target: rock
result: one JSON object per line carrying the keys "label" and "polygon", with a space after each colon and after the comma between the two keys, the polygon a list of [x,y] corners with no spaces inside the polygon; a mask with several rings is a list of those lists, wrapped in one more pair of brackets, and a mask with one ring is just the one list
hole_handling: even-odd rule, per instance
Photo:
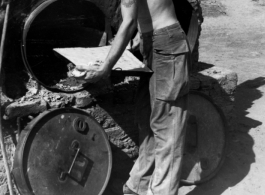
{"label": "rock", "polygon": [[75,98],[75,105],[77,108],[81,108],[89,106],[93,101],[93,99],[90,94],[86,91],[82,92],[81,92],[74,94]]}
{"label": "rock", "polygon": [[0,99],[1,103],[1,108],[4,107],[5,107],[13,102],[13,100],[9,98],[2,92],[0,92],[0,96],[1,100]]}
{"label": "rock", "polygon": [[191,89],[201,92],[207,95],[212,98],[214,103],[221,108],[227,120],[229,127],[230,130],[233,130],[233,120],[231,120],[235,117],[234,108],[235,93],[237,85],[238,78],[236,73],[224,68],[214,66],[208,69],[201,71],[196,74],[192,75],[191,84]]}
{"label": "rock", "polygon": [[60,108],[62,105],[63,104],[62,101],[59,101],[55,102],[50,102],[50,104],[49,104],[52,109],[55,108]]}
{"label": "rock", "polygon": [[6,107],[5,112],[5,119],[10,119],[16,117],[21,117],[26,116],[31,114],[35,114],[46,111],[44,110],[47,110],[47,104],[44,100],[40,99],[33,99],[30,101],[19,102],[17,101],[12,103]]}
{"label": "rock", "polygon": [[226,15],[226,8],[221,2],[214,0],[202,0],[201,3],[203,13],[205,17],[217,17],[222,15]]}

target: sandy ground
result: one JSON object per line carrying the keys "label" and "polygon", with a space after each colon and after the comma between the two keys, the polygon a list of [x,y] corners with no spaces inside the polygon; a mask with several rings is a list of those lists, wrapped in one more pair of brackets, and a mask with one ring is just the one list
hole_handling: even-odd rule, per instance
{"label": "sandy ground", "polygon": [[184,186],[180,188],[179,195],[265,195],[265,123],[265,100],[264,96],[265,88],[265,1],[241,0],[219,0],[227,7],[226,11],[227,15],[216,17],[206,17],[202,27],[203,29],[201,38],[200,55],[200,61],[210,64],[230,69],[234,71],[238,74],[238,86],[236,96],[236,118],[234,131],[230,132],[229,141],[229,147],[224,164],[219,173],[210,181],[199,186]]}

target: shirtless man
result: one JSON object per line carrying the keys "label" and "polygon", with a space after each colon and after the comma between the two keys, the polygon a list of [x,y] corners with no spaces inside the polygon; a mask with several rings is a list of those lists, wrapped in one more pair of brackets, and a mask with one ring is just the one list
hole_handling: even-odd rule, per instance
{"label": "shirtless man", "polygon": [[[137,26],[141,39],[140,50],[143,56],[144,62],[154,72],[150,78],[141,78],[140,81],[136,105],[136,121],[139,128],[139,134],[140,143],[139,156],[130,173],[130,177],[124,186],[123,193],[126,195],[138,194],[143,195],[176,195],[178,191],[182,158],[183,153],[186,124],[188,92],[189,88],[188,81],[188,66],[190,53],[185,34],[181,28],[176,16],[172,0],[121,0],[121,9],[123,20],[110,51],[103,65],[99,65],[95,64],[93,68],[88,71],[86,78],[88,82],[96,82],[109,76],[112,69],[115,64],[124,51],[131,38]],[[82,66],[76,67],[82,70]]]}

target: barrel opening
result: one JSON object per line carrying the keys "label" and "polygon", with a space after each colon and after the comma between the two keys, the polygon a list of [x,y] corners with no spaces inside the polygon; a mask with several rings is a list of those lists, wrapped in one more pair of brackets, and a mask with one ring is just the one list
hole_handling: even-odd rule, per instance
{"label": "barrel opening", "polygon": [[85,0],[73,1],[75,0],[67,0],[59,1],[51,0],[50,3],[46,1],[37,7],[30,15],[25,23],[23,34],[22,46],[23,56],[25,64],[41,82],[48,86],[53,86],[61,80],[67,78],[67,62],[61,58],[57,56],[53,50],[55,48],[80,47],[97,47],[101,41],[105,28],[105,14],[94,4]]}

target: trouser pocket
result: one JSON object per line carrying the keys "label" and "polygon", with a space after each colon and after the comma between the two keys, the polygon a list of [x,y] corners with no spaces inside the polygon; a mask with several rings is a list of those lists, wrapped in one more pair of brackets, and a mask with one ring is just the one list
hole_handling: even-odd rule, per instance
{"label": "trouser pocket", "polygon": [[158,99],[168,101],[174,101],[179,97],[184,95],[188,93],[189,87],[188,69],[189,57],[189,50],[187,44],[185,40],[177,42],[179,43],[174,45],[169,49],[169,48],[162,49],[164,48],[154,48],[154,58],[155,80],[155,97]]}

